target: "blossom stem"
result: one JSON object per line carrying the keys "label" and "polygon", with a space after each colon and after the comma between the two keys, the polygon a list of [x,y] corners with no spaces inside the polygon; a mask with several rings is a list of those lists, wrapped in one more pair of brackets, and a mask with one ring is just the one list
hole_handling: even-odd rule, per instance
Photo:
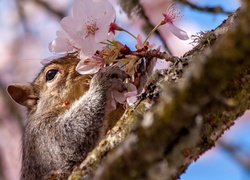
{"label": "blossom stem", "polygon": [[146,43],[147,41],[150,37],[161,25],[165,24],[162,20],[157,26],[156,25],[152,31],[151,29],[151,31],[146,38],[143,43],[142,48]]}
{"label": "blossom stem", "polygon": [[124,64],[120,67],[123,68],[128,64],[130,63],[128,62]]}
{"label": "blossom stem", "polygon": [[123,31],[127,33],[133,37],[133,38],[137,39],[133,34],[125,29],[121,28],[123,27],[118,26],[117,25],[116,30],[121,31]]}

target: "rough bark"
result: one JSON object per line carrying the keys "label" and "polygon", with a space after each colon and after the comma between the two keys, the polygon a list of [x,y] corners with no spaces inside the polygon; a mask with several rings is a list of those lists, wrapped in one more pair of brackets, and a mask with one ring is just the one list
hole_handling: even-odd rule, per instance
{"label": "rough bark", "polygon": [[178,59],[167,72],[159,73],[153,76],[142,99],[134,109],[127,109],[124,115],[114,128],[110,131],[106,138],[92,151],[80,166],[75,169],[69,179],[81,179],[85,178],[102,179],[176,179],[186,170],[190,163],[197,159],[205,152],[214,146],[217,139],[229,128],[233,125],[235,120],[245,112],[250,106],[250,16],[248,16],[250,8],[250,2],[244,0],[241,8],[231,16],[216,29],[202,35],[199,39],[199,44],[181,58],[176,58]]}

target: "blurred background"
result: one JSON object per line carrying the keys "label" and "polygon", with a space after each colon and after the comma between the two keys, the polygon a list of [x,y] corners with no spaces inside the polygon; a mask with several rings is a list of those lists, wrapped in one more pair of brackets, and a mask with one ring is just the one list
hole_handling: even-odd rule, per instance
{"label": "blurred background", "polygon": [[[41,61],[46,58],[55,55],[48,51],[48,45],[56,36],[56,30],[60,29],[60,20],[71,13],[71,8],[74,0],[0,0],[0,180],[19,180],[21,144],[21,138],[24,125],[26,120],[25,115],[25,109],[13,103],[6,92],[6,87],[12,83],[24,83],[31,82],[39,72],[42,66]],[[117,21],[119,25],[136,35],[140,34],[145,38],[145,33],[150,28],[149,24],[153,26],[157,24],[163,17],[161,12],[165,12],[170,3],[175,3],[181,14],[182,18],[175,23],[178,27],[186,31],[190,37],[202,31],[207,31],[215,28],[227,17],[229,13],[234,11],[241,5],[239,0],[148,0],[141,0],[140,3],[143,10],[142,16],[137,16],[135,12],[139,10],[135,8],[128,15],[124,13],[119,5],[120,0],[109,0],[114,4],[117,14]],[[233,127],[225,133],[214,148],[204,154],[198,161],[193,163],[181,177],[182,180],[225,180],[245,180],[250,179],[250,111],[247,111],[243,117],[239,118]],[[168,50],[172,55],[180,56],[194,46],[191,39],[187,41],[181,41],[171,34],[166,27],[160,27],[158,34],[151,37],[150,42],[154,43],[158,46],[161,45],[163,50]],[[116,38],[134,50],[136,41],[121,31]],[[121,0],[124,9],[126,5],[127,0]]]}

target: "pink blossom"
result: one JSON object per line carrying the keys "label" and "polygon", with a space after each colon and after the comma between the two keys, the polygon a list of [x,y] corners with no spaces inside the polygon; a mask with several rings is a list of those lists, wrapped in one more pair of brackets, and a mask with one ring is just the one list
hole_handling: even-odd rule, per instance
{"label": "pink blossom", "polygon": [[119,27],[115,22],[116,20],[115,18],[113,22],[111,22],[109,30],[109,33],[113,33],[115,36],[115,31],[120,28]]}
{"label": "pink blossom", "polygon": [[179,13],[180,15],[179,11],[175,10],[173,5],[171,5],[171,7],[170,5],[166,11],[166,13],[163,13],[164,18],[161,23],[163,26],[163,24],[167,24],[168,27],[171,32],[177,37],[182,40],[186,40],[189,39],[189,38],[186,32],[177,27],[173,24],[173,22],[179,19],[180,19]]}
{"label": "pink blossom", "polygon": [[121,104],[122,104],[124,103],[126,99],[124,95],[125,94],[116,90],[112,90],[111,93],[111,106],[112,110],[115,110],[117,105],[117,102]]}
{"label": "pink blossom", "polygon": [[136,86],[130,83],[129,82],[129,87],[128,92],[123,95],[126,97],[127,104],[130,106],[131,106],[136,102],[137,98],[137,90]]}
{"label": "pink blossom", "polygon": [[143,42],[142,38],[140,34],[138,34],[137,39],[136,37],[137,42],[136,46],[135,46],[137,50],[138,50],[142,48],[143,48]]}
{"label": "pink blossom", "polygon": [[186,40],[189,39],[189,38],[186,32],[181,29],[177,27],[172,23],[167,23],[169,30],[177,37],[182,40]]}
{"label": "pink blossom", "polygon": [[80,62],[78,63],[76,67],[76,71],[81,74],[94,74],[98,72],[99,70],[105,66],[105,61],[102,57],[94,55],[90,57],[89,57],[82,55]]}
{"label": "pink blossom", "polygon": [[137,44],[135,46],[137,50],[142,50],[153,49],[155,45],[156,44],[150,44],[148,41],[144,43],[140,34],[138,34],[137,38],[136,36]]}
{"label": "pink blossom", "polygon": [[69,36],[66,32],[62,30],[58,30],[56,33],[57,37],[55,40],[50,43],[49,44],[49,50],[52,52],[60,53],[61,52],[70,52],[74,50],[74,49],[70,41],[70,37]]}
{"label": "pink blossom", "polygon": [[73,39],[73,43],[76,47],[80,47],[83,54],[87,55],[93,55],[96,51],[101,49],[104,45],[99,43],[108,40],[109,34],[110,24],[114,21],[115,17],[115,11],[113,7],[108,0],[76,0],[73,6],[73,16],[69,16],[62,19],[61,23],[62,27],[69,35]]}
{"label": "pink blossom", "polygon": [[113,109],[116,109],[116,106],[117,102],[121,104],[122,104],[126,101],[129,106],[131,106],[136,102],[137,98],[137,90],[136,86],[131,83],[126,84],[128,85],[128,91],[126,92],[120,92],[115,90],[111,91],[111,105]]}
{"label": "pink blossom", "polygon": [[124,103],[126,99],[124,95],[124,93],[122,93],[116,90],[112,90],[114,91],[111,91],[111,103],[112,109],[116,109],[117,102],[121,104],[122,104]]}

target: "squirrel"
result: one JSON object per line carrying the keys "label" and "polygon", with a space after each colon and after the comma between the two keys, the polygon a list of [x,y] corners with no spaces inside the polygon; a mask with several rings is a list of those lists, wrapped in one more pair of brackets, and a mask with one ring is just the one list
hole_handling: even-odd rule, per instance
{"label": "squirrel", "polygon": [[[69,54],[54,60],[45,65],[44,67],[32,83],[24,84],[12,84],[7,87],[7,91],[14,101],[22,105],[27,107],[27,116],[28,120],[25,126],[25,130],[22,140],[22,157],[21,180],[49,179],[51,172],[63,172],[60,179],[66,179],[75,166],[81,163],[86,157],[88,153],[92,150],[105,134],[110,127],[120,118],[124,111],[123,107],[110,112],[111,90],[125,91],[126,87],[123,81],[130,76],[117,66],[109,66],[102,69],[92,77],[92,80],[90,75],[81,75],[75,69],[79,61],[75,54]],[[90,84],[87,82],[91,79]]]}

